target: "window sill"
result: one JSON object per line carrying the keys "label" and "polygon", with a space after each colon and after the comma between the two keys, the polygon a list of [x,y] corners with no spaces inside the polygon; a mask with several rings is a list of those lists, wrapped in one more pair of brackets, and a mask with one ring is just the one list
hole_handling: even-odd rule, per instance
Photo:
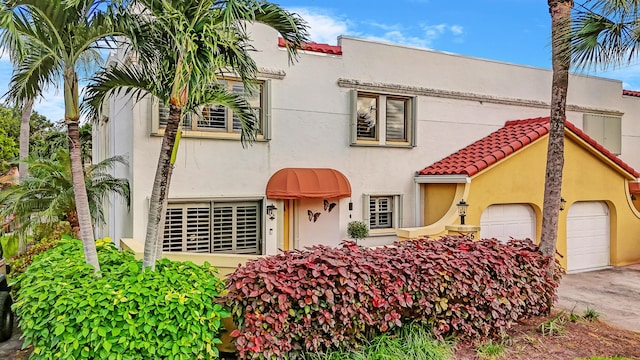
{"label": "window sill", "polygon": [[396,230],[398,229],[392,228],[386,228],[384,229],[371,229],[369,233],[369,237],[378,237],[396,235]]}
{"label": "window sill", "polygon": [[378,141],[373,141],[359,140],[355,143],[352,143],[351,146],[356,147],[375,147],[398,148],[405,148],[410,149],[416,147],[407,142],[391,142],[381,143]]}
{"label": "window sill", "polygon": [[[187,130],[183,130],[181,136],[183,138],[209,139],[216,140],[227,140],[240,141],[240,134],[234,133],[212,132],[207,131]],[[157,137],[161,137],[165,134],[163,129],[160,129],[155,132],[151,133],[151,136]],[[256,142],[267,142],[270,140],[263,138],[265,136],[260,134],[256,136]]]}

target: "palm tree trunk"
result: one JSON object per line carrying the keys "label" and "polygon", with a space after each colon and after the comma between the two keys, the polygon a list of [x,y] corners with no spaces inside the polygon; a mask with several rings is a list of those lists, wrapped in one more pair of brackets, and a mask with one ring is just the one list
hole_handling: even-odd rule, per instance
{"label": "palm tree trunk", "polygon": [[564,128],[570,59],[569,44],[570,17],[573,1],[559,0],[548,0],[549,8],[552,20],[552,54],[553,74],[550,119],[550,128],[548,142],[546,170],[542,226],[540,249],[543,253],[551,257],[548,270],[553,272],[556,251],[559,213],[561,196],[562,176],[564,161]]}
{"label": "palm tree trunk", "polygon": [[84,256],[87,263],[93,266],[96,272],[100,270],[95,241],[85,181],[83,164],[82,160],[79,127],[78,84],[77,75],[74,70],[71,68],[66,70],[63,76],[64,80],[65,120],[68,129],[69,145],[69,152],[71,167],[71,171],[75,201],[78,220],[80,227],[80,236],[83,243]]}
{"label": "palm tree trunk", "polygon": [[181,108],[171,104],[166,128],[164,134],[154,180],[152,192],[149,204],[149,211],[148,215],[146,236],[144,245],[143,268],[148,268],[155,269],[155,263],[161,252],[160,236],[163,230],[164,218],[166,211],[166,207],[173,168],[171,157],[179,127],[181,114]]}
{"label": "palm tree trunk", "polygon": [[28,176],[28,164],[24,162],[28,157],[29,153],[30,127],[30,119],[34,102],[34,98],[30,98],[25,100],[22,111],[20,131],[19,148],[19,154],[21,162],[19,164],[19,173],[22,178]]}
{"label": "palm tree trunk", "polygon": [[69,142],[69,150],[71,166],[72,178],[78,221],[80,228],[80,236],[83,243],[84,254],[86,262],[94,267],[96,272],[100,270],[95,243],[86,187],[82,162],[79,135],[78,122],[72,122],[67,124],[68,128]]}

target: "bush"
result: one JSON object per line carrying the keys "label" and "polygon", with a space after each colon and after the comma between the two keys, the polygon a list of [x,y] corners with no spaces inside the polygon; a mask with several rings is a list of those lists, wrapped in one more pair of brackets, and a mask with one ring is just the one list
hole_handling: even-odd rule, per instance
{"label": "bush", "polygon": [[217,358],[218,352],[215,345],[221,341],[216,337],[221,327],[221,319],[229,314],[214,300],[224,289],[223,282],[215,276],[217,270],[207,265],[199,266],[189,262],[158,261],[154,272],[149,271],[141,272],[141,262],[136,260],[130,252],[119,252],[110,242],[98,241],[98,254],[102,269],[101,277],[96,277],[91,266],[84,262],[81,242],[76,240],[61,240],[59,245],[38,256],[24,274],[18,279],[21,283],[15,307],[25,339],[25,345],[34,344],[33,357],[49,359],[58,358],[92,359],[105,358],[132,359],[180,359]]}
{"label": "bush", "polygon": [[366,238],[369,234],[369,230],[368,226],[365,222],[359,221],[353,221],[348,223],[348,228],[347,230],[349,237],[357,241],[358,240]]}
{"label": "bush", "polygon": [[500,244],[494,239],[474,242],[465,238],[446,237],[436,241],[423,239],[396,243],[394,247],[372,249],[360,247],[348,241],[340,248],[318,246],[254,260],[239,268],[228,277],[226,303],[230,306],[239,329],[233,333],[240,358],[267,358],[298,357],[300,351],[314,352],[334,348],[348,348],[408,321],[418,321],[431,327],[438,339],[450,335],[477,338],[495,336],[503,332],[520,318],[548,312],[560,277],[560,267],[557,263],[556,272],[549,276],[545,270],[550,258],[543,256],[530,241],[513,241],[508,244]]}

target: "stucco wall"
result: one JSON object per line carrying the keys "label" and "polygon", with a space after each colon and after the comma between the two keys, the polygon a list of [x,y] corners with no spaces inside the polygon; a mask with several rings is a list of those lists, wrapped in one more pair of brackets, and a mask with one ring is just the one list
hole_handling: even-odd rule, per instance
{"label": "stucco wall", "polygon": [[[343,55],[339,56],[302,52],[298,63],[289,68],[285,51],[277,46],[277,33],[257,25],[254,30],[256,52],[252,53],[260,68],[285,73],[284,79],[271,78],[272,94],[272,141],[256,143],[245,149],[236,141],[184,137],[181,143],[170,189],[170,198],[264,197],[266,183],[272,174],[283,167],[328,167],[341,171],[351,181],[353,212],[346,211],[347,200],[340,203],[338,239],[345,239],[348,221],[362,219],[364,194],[404,194],[401,227],[423,226],[415,199],[421,199],[412,180],[415,172],[499,128],[508,120],[548,116],[551,72],[547,70],[385,44],[346,37],[340,39]],[[340,79],[379,84],[392,94],[399,91],[397,85],[436,90],[437,94],[451,90],[459,95],[417,95],[417,148],[364,147],[350,146],[350,86],[338,84]],[[114,221],[121,222],[113,236],[131,236],[136,239],[144,239],[148,203],[161,141],[160,137],[151,135],[151,106],[144,100],[135,105],[123,102],[114,105],[120,112],[121,123],[112,148],[115,154],[125,154],[131,159],[128,174],[132,182],[132,206],[130,215],[120,208]],[[628,125],[638,112],[627,99],[622,100],[622,82],[581,76],[571,76],[568,119],[581,128],[583,112],[601,109],[607,113],[623,113],[623,158],[633,165],[640,166],[636,145],[629,145],[640,130]],[[267,253],[276,253],[278,240],[282,235],[282,219],[276,219],[277,227],[266,219]],[[371,245],[388,244],[395,240],[395,235],[367,239]],[[529,178],[528,187],[541,186],[544,170]],[[509,189],[516,196],[524,190],[511,185]],[[521,164],[522,169],[530,171],[529,164]],[[459,97],[462,93],[474,96]]]}
{"label": "stucco wall", "polygon": [[[625,185],[628,178],[612,167],[605,161],[598,158],[581,146],[574,137],[568,136],[565,142],[565,163],[563,175],[562,197],[566,200],[565,209],[569,209],[574,202],[583,201],[605,201],[609,206],[610,211],[611,265],[624,265],[640,261],[640,225],[639,218],[630,205]],[[541,212],[544,194],[544,178],[547,138],[546,136],[472,178],[467,202],[470,204],[467,217],[467,224],[480,224],[481,213],[489,206],[495,204],[521,203],[530,204],[535,211],[537,242],[540,238],[542,216]],[[565,257],[560,259],[562,264],[566,267],[566,223],[568,210],[560,211],[557,250]]]}

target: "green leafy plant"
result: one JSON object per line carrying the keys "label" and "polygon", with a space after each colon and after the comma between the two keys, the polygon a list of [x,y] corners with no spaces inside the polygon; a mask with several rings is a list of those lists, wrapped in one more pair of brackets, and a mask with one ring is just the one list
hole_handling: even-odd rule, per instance
{"label": "green leafy plant", "polygon": [[561,335],[565,333],[566,329],[566,325],[569,319],[564,311],[562,311],[550,319],[545,321],[538,325],[538,329],[542,334],[544,336],[548,336]]}
{"label": "green leafy plant", "polygon": [[452,358],[453,352],[450,344],[434,339],[433,335],[426,329],[424,325],[412,324],[408,324],[401,327],[398,331],[392,332],[378,336],[367,342],[360,348],[356,350],[348,349],[330,351],[323,353],[311,353],[303,354],[303,358],[307,360],[356,360],[379,359],[396,359],[400,360],[411,359],[447,360]]}
{"label": "green leafy plant", "polygon": [[477,346],[476,351],[478,355],[481,359],[495,359],[499,357],[504,353],[505,345],[502,343],[495,342],[492,340],[487,341],[489,342],[482,343]]}
{"label": "green leafy plant", "polygon": [[598,320],[601,314],[594,309],[589,307],[587,307],[582,317],[585,320],[590,322]]}
{"label": "green leafy plant", "polygon": [[221,327],[221,319],[230,315],[215,300],[224,290],[224,282],[215,276],[217,270],[208,265],[198,266],[189,262],[173,262],[165,259],[158,262],[155,272],[141,272],[141,263],[129,252],[120,252],[107,240],[96,241],[101,268],[100,277],[95,277],[93,267],[84,262],[81,241],[62,239],[57,246],[37,256],[24,274],[19,277],[21,285],[14,307],[25,339],[25,346],[33,345],[33,358],[51,359],[56,358],[94,359],[105,358],[132,359],[182,359],[217,358],[218,351],[215,345],[221,342],[217,336]]}
{"label": "green leafy plant", "polygon": [[348,241],[338,248],[317,246],[304,250],[297,250],[258,259],[247,263],[228,276],[225,302],[232,310],[238,329],[232,333],[241,359],[260,357],[270,359],[296,356],[300,351],[321,352],[332,349],[352,348],[376,335],[385,333],[413,321],[428,324],[438,340],[453,335],[472,338],[484,338],[501,334],[520,318],[547,313],[561,274],[559,264],[555,273],[547,274],[547,264],[554,259],[542,255],[537,246],[528,241],[513,241],[501,245],[496,239],[475,241],[465,238],[445,237],[436,241],[425,239],[397,242],[394,247],[365,248]]}
{"label": "green leafy plant", "polygon": [[369,230],[368,226],[365,222],[361,221],[352,221],[348,223],[347,232],[350,238],[354,239],[356,241],[366,238],[369,234]]}

